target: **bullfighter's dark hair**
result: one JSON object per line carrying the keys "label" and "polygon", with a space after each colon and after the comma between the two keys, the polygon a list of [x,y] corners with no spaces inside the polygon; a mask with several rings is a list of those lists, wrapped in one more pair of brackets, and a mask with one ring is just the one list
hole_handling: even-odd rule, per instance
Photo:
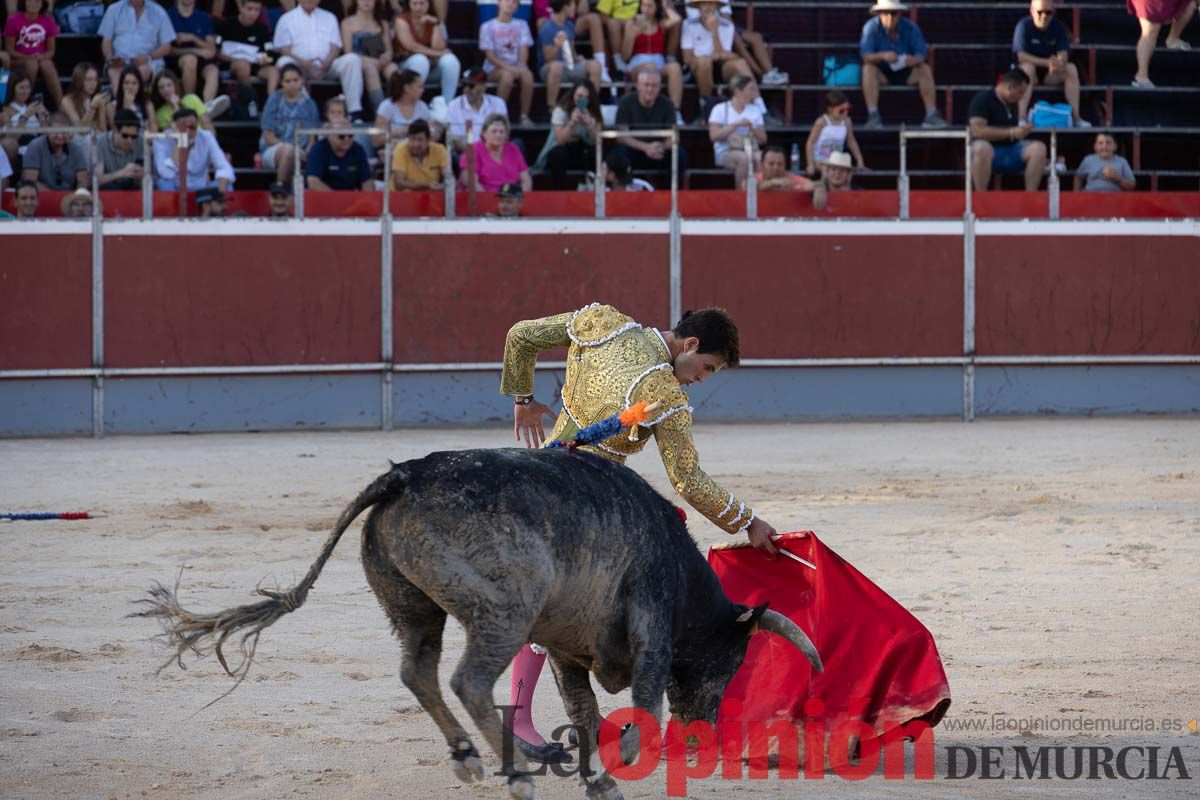
{"label": "bullfighter's dark hair", "polygon": [[725,310],[717,307],[712,307],[694,311],[686,311],[672,330],[673,334],[680,339],[695,337],[699,340],[698,353],[714,353],[724,356],[727,366],[736,368],[740,361],[740,350],[739,333],[736,325]]}

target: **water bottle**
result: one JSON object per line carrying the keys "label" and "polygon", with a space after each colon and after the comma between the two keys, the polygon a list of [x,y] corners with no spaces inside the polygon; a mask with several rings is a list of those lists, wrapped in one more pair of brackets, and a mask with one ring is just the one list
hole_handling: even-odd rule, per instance
{"label": "water bottle", "polygon": [[569,39],[565,39],[562,46],[561,51],[562,60],[564,65],[564,70],[569,72],[574,70],[575,63],[575,59],[572,46]]}
{"label": "water bottle", "polygon": [[793,143],[791,147],[790,156],[790,171],[794,173],[799,173],[801,166],[800,157],[800,147],[798,143]]}

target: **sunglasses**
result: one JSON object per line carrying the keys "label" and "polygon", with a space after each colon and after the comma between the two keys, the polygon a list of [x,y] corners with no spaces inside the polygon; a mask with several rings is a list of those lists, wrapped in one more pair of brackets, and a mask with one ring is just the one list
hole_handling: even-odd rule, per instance
{"label": "sunglasses", "polygon": [[339,134],[334,136],[334,138],[340,141],[345,141],[351,139],[351,135]]}
{"label": "sunglasses", "polygon": [[128,133],[121,131],[119,131],[115,134],[119,137],[126,140],[133,140],[137,138],[138,132]]}

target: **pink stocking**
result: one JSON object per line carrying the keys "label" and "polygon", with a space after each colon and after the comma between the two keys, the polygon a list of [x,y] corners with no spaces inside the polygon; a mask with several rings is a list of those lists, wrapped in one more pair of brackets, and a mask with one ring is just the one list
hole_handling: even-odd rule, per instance
{"label": "pink stocking", "polygon": [[529,644],[525,644],[512,662],[512,679],[509,704],[516,707],[512,720],[512,731],[518,737],[531,744],[540,746],[546,743],[544,739],[535,728],[532,721],[532,706],[534,691],[547,656],[544,651],[537,654]]}

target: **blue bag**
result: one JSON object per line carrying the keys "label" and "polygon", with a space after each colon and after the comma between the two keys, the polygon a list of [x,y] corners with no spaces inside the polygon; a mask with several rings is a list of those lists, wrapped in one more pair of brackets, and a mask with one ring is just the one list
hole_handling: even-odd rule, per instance
{"label": "blue bag", "polygon": [[861,82],[861,66],[856,56],[842,55],[826,57],[823,64],[823,81],[826,86],[859,86]]}
{"label": "blue bag", "polygon": [[1037,101],[1034,106],[1029,119],[1034,128],[1069,128],[1073,126],[1073,117],[1070,105],[1066,103],[1051,103],[1044,101]]}

